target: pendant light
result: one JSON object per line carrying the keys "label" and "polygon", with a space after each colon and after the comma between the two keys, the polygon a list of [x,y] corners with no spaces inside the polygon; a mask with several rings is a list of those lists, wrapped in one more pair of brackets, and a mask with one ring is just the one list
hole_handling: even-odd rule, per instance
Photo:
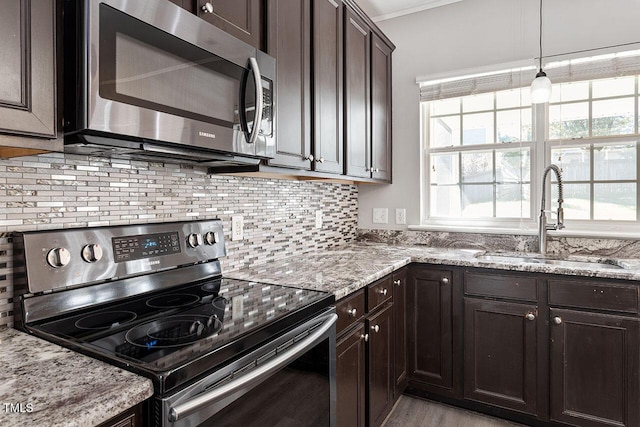
{"label": "pendant light", "polygon": [[542,69],[542,22],[543,18],[542,7],[542,0],[540,0],[539,39],[540,54],[539,59],[539,71],[531,85],[531,102],[535,104],[550,102],[551,97],[552,85],[550,80]]}

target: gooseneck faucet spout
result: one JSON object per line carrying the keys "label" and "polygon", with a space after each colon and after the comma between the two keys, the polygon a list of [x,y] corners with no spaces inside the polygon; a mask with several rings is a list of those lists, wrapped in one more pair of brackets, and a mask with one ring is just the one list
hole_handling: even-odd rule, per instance
{"label": "gooseneck faucet spout", "polygon": [[[563,203],[563,186],[560,168],[556,164],[551,164],[545,168],[542,180],[542,193],[539,223],[539,253],[545,254],[547,250],[547,230],[558,230],[564,228],[564,214],[562,205]],[[556,174],[558,189],[558,208],[556,212],[550,210],[546,210],[546,202],[545,198],[546,186],[546,180],[550,171],[552,171]],[[548,224],[546,213],[556,214],[557,220],[555,224]]]}

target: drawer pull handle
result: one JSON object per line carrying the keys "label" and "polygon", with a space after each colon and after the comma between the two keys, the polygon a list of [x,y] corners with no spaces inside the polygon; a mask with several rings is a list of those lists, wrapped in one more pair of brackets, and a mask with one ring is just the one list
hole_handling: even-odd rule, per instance
{"label": "drawer pull handle", "polygon": [[352,317],[356,317],[357,312],[356,308],[351,309],[347,310],[348,315]]}
{"label": "drawer pull handle", "polygon": [[379,325],[375,325],[370,327],[372,328],[371,329],[376,333],[378,333],[380,329]]}
{"label": "drawer pull handle", "polygon": [[526,314],[525,317],[528,321],[532,321],[536,319],[536,317],[534,313],[530,312]]}
{"label": "drawer pull handle", "polygon": [[381,290],[380,293],[381,294],[384,296],[386,296],[388,294],[388,290],[385,288]]}
{"label": "drawer pull handle", "polygon": [[369,334],[361,334],[360,338],[364,340],[366,342],[368,342],[369,338]]}
{"label": "drawer pull handle", "polygon": [[400,286],[401,284],[401,280],[399,279],[396,280],[395,279],[393,283],[397,286]]}
{"label": "drawer pull handle", "polygon": [[563,324],[562,323],[562,318],[558,316],[557,316],[553,318],[553,323],[557,325]]}
{"label": "drawer pull handle", "polygon": [[445,277],[441,279],[442,283],[446,285],[447,284],[449,284],[449,279]]}

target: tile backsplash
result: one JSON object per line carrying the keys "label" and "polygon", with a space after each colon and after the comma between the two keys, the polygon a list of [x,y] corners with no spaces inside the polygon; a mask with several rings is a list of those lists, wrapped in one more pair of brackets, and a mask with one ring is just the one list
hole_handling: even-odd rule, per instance
{"label": "tile backsplash", "polygon": [[[219,218],[223,221],[227,243],[227,255],[222,261],[224,272],[316,250],[336,247],[355,240],[357,224],[357,189],[355,185],[228,176],[207,175],[206,168],[58,154],[49,154],[0,161],[0,325],[11,325],[13,305],[11,231],[34,230]],[[244,241],[230,241],[231,217],[237,215],[244,216]],[[316,210],[323,211],[323,228],[315,229]]]}

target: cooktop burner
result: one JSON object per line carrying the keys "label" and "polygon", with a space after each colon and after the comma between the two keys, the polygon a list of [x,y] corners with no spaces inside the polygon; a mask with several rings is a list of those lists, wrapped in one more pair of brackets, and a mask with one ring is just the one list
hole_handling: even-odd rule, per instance
{"label": "cooktop burner", "polygon": [[136,326],[128,331],[125,336],[127,342],[140,347],[148,348],[165,348],[169,347],[182,346],[212,335],[216,333],[222,328],[222,324],[215,314],[210,316],[197,315],[183,316],[172,316]]}
{"label": "cooktop burner", "polygon": [[83,317],[76,321],[75,325],[78,329],[89,330],[100,330],[114,328],[131,322],[137,318],[137,314],[130,311],[108,311],[105,312],[90,314]]}
{"label": "cooktop burner", "polygon": [[195,303],[199,301],[200,297],[196,295],[190,294],[170,294],[168,295],[163,295],[149,299],[145,302],[149,307],[156,308],[176,308],[190,305]]}

